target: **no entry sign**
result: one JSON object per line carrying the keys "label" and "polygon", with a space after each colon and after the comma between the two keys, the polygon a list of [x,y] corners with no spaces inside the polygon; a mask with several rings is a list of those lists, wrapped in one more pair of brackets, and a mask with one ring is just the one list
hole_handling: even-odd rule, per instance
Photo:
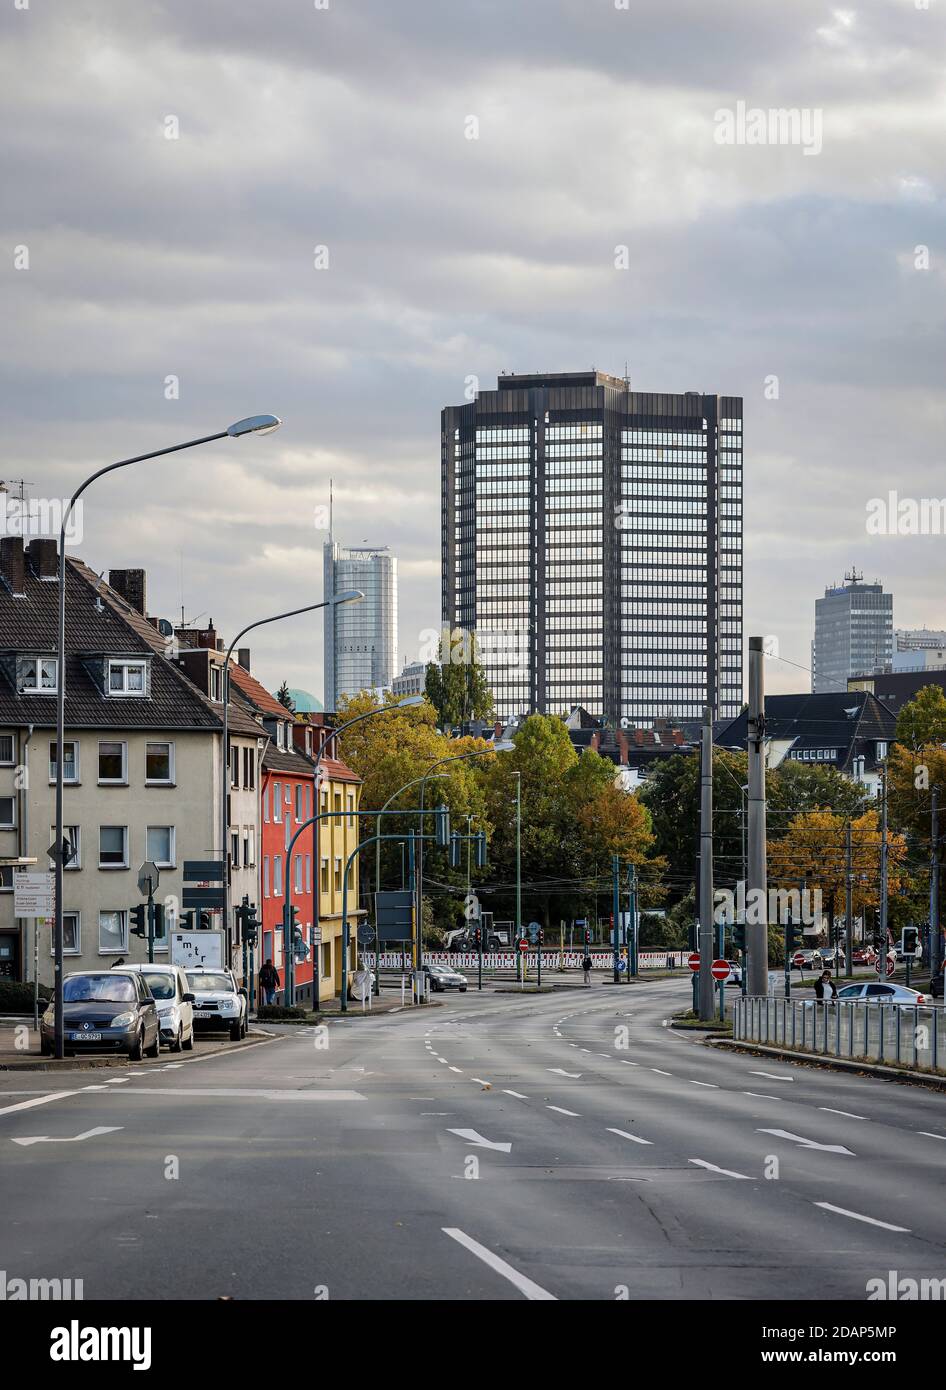
{"label": "no entry sign", "polygon": [[700,958],[699,953],[694,952],[689,955],[687,962],[690,969],[695,972],[698,971],[700,963]]}
{"label": "no entry sign", "polygon": [[722,959],[714,960],[711,968],[711,972],[714,978],[718,981],[728,980],[731,974],[731,968],[728,962]]}

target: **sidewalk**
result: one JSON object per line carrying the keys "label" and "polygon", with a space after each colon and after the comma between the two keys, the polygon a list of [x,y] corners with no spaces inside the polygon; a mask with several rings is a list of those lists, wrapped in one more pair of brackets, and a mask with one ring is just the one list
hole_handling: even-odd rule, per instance
{"label": "sidewalk", "polygon": [[[31,1019],[0,1018],[0,1071],[31,1071],[54,1072],[107,1068],[156,1065],[158,1060],[146,1058],[140,1063],[130,1063],[126,1055],[104,1054],[91,1054],[59,1059],[41,1056],[39,1033],[31,1027]],[[260,1024],[258,1030],[239,1042],[232,1042],[225,1035],[198,1036],[193,1051],[173,1054],[166,1048],[162,1048],[159,1055],[162,1062],[171,1057],[180,1062],[256,1045],[273,1035],[262,1032],[264,1025]]]}

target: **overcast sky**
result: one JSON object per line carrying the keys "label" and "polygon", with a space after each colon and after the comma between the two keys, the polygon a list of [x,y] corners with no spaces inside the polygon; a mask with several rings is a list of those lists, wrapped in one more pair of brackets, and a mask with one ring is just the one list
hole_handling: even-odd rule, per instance
{"label": "overcast sky", "polygon": [[[210,432],[245,414],[272,410],[286,425],[269,438],[220,443],[118,474],[89,494],[79,554],[95,568],[146,566],[152,614],[213,618],[221,634],[322,592],[320,509],[335,478],[335,536],[342,544],[390,544],[400,564],[400,657],[415,658],[421,630],[439,626],[439,410],[462,400],[468,376],[491,388],[499,371],[628,370],[634,389],[736,394],[745,397],[746,633],[776,634],[783,657],[808,668],[815,598],[853,564],[894,590],[896,625],[945,627],[944,537],[868,536],[865,523],[870,498],[945,496],[943,163],[946,158],[946,1],[880,0],[842,10],[814,0],[628,0],[444,0],[290,0],[5,0],[0,26],[3,61],[3,477],[27,480],[34,495],[60,495],[101,463]],[[738,104],[823,111],[822,147],[720,145],[714,114]],[[255,634],[253,671],[273,690],[283,678],[322,696],[321,623],[298,621]],[[769,661],[769,690],[808,689],[808,671]],[[315,269],[315,247],[328,247],[328,269]],[[615,269],[615,247],[624,245],[630,269]]]}

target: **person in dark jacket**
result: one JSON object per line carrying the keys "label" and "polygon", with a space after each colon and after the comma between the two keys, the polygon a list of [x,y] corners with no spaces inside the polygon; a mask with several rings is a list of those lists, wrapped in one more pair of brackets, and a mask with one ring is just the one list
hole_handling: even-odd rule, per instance
{"label": "person in dark jacket", "polygon": [[814,987],[817,1000],[826,1003],[834,1001],[837,997],[837,991],[832,979],[830,971],[825,970],[816,982]]}
{"label": "person in dark jacket", "polygon": [[584,981],[585,985],[590,986],[591,980],[591,972],[593,963],[591,957],[586,953],[582,961],[582,967],[584,974]]}
{"label": "person in dark jacket", "polygon": [[265,1004],[270,1005],[275,1002],[275,994],[280,985],[279,973],[274,967],[271,959],[267,959],[259,973],[259,981]]}

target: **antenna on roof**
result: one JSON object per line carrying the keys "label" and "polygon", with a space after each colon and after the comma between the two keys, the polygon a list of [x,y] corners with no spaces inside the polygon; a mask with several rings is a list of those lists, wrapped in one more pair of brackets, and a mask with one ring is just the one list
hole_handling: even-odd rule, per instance
{"label": "antenna on roof", "polygon": [[858,573],[856,566],[852,566],[852,568],[849,572],[845,574],[844,579],[845,583],[859,583],[863,581],[863,572]]}
{"label": "antenna on roof", "polygon": [[330,490],[329,513],[329,541],[331,541],[333,537],[333,479],[330,477]]}

